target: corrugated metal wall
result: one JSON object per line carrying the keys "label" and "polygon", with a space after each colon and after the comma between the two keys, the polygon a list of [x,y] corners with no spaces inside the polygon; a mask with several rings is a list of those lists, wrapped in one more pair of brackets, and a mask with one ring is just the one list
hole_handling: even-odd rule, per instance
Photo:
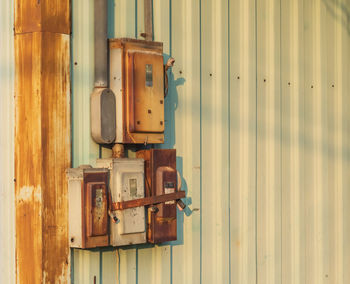
{"label": "corrugated metal wall", "polygon": [[[170,81],[170,93],[166,100],[166,147],[176,147],[178,167],[182,175],[190,211],[179,213],[179,241],[161,246],[144,246],[115,250],[74,251],[72,279],[77,283],[101,283],[307,283],[350,283],[350,222],[349,218],[350,188],[350,111],[350,1],[346,0],[205,0],[153,0],[155,40],[164,42],[164,54],[175,57],[176,63]],[[100,154],[98,146],[91,141],[89,126],[89,96],[93,86],[93,0],[73,0],[73,60],[73,166],[93,162]],[[137,37],[143,31],[143,0],[109,0],[109,37]],[[110,155],[109,151],[103,150],[102,155]]]}
{"label": "corrugated metal wall", "polygon": [[14,71],[13,16],[13,0],[7,1],[0,1],[0,84],[1,88],[0,99],[0,156],[1,160],[0,169],[0,239],[1,243],[0,248],[0,283],[15,283],[15,232],[14,215],[15,211],[14,206],[14,117],[14,106],[13,102],[14,94]]}

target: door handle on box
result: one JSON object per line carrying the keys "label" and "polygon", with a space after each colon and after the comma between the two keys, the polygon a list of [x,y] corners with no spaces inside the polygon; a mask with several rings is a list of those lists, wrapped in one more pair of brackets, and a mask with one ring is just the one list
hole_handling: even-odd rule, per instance
{"label": "door handle on box", "polygon": [[185,197],[185,191],[178,191],[173,193],[160,195],[131,200],[127,201],[117,202],[113,202],[112,205],[112,210],[116,211],[117,210],[123,210],[131,208],[139,207],[144,206],[148,206],[175,200],[180,200],[180,199]]}

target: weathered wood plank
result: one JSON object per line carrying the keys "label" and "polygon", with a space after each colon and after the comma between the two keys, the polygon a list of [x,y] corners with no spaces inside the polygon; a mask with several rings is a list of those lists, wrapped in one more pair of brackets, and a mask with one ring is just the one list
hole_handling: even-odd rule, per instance
{"label": "weathered wood plank", "polygon": [[71,29],[70,16],[70,0],[38,0],[34,1],[16,0],[15,5],[15,34],[21,33],[36,32],[53,32],[57,33],[70,34]]}
{"label": "weathered wood plank", "polygon": [[67,212],[68,207],[67,198],[67,187],[64,170],[70,166],[70,85],[69,36],[55,33],[28,33],[15,36],[16,84],[15,110],[16,114],[15,143],[16,213],[16,249],[17,283],[66,283],[69,277],[68,260],[69,256]]}

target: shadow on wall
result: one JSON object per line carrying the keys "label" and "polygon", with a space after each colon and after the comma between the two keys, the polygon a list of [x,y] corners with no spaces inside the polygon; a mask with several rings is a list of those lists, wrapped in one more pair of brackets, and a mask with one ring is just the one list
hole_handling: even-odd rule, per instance
{"label": "shadow on wall", "polygon": [[350,36],[350,2],[346,0],[340,2],[336,0],[322,0],[322,1],[325,5],[327,10],[331,13],[334,18],[341,23],[348,33]]}
{"label": "shadow on wall", "polygon": [[[165,143],[161,145],[156,145],[155,148],[164,149],[170,149],[174,148],[176,142],[175,119],[175,113],[177,109],[178,105],[178,96],[177,87],[185,84],[185,78],[181,77],[175,80],[174,75],[171,68],[167,71],[168,79],[168,93],[165,99]],[[184,215],[188,216],[193,212],[187,207],[182,211],[177,210],[177,241],[169,242],[161,244],[164,245],[179,245],[183,244],[183,238],[184,236],[183,231]],[[177,169],[180,173],[182,185],[182,190],[186,191],[186,196],[187,196],[188,190],[186,181],[183,176],[183,158],[177,155],[176,159]],[[183,201],[187,206],[191,204],[191,197],[186,197]],[[164,65],[170,57],[170,54],[163,54]]]}
{"label": "shadow on wall", "polygon": [[110,39],[115,37],[115,0],[108,0],[107,5],[108,9],[107,14],[108,24],[107,37]]}
{"label": "shadow on wall", "polygon": [[[165,149],[172,149],[175,145],[176,141],[175,134],[175,112],[178,106],[178,96],[177,87],[185,84],[185,78],[182,77],[174,80],[174,75],[171,68],[167,71],[168,79],[168,93],[165,99],[165,114],[164,112],[165,120],[165,140],[164,144],[160,145],[156,145],[156,148]],[[167,54],[163,54],[164,65],[171,56]],[[176,60],[175,63],[176,65]]]}

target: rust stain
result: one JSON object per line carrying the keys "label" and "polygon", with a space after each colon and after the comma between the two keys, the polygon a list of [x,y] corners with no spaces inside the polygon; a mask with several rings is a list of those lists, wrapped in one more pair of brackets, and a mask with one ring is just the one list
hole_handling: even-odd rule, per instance
{"label": "rust stain", "polygon": [[[148,210],[147,235],[147,241],[151,243],[159,243],[177,240],[177,217],[176,202],[167,203],[168,200],[178,200],[185,197],[185,191],[179,191],[177,186],[176,159],[176,149],[151,149],[137,151],[136,156],[145,160],[145,170],[146,198],[144,199],[151,198],[160,201],[159,204],[155,205],[156,210]],[[167,187],[168,193],[165,188],[165,182],[170,184]],[[167,196],[173,196],[173,198],[164,198]]]}
{"label": "rust stain", "polygon": [[56,1],[50,0],[30,1],[20,0],[16,0],[15,5],[15,33],[17,34],[21,33],[38,32],[52,32],[66,34],[70,34],[71,26],[70,21],[70,0],[62,0]]}
{"label": "rust stain", "polygon": [[16,215],[16,245],[17,283],[66,283],[69,278],[68,260],[69,256],[67,214],[68,210],[67,193],[67,186],[65,180],[65,169],[70,166],[70,125],[69,36],[53,33],[38,33],[18,34],[15,38],[16,74],[16,87],[15,108],[16,116],[15,139]]}
{"label": "rust stain", "polygon": [[[32,187],[21,187],[19,196],[16,196],[16,223],[21,222],[21,228],[17,228],[17,235],[22,234],[33,235],[28,238],[22,238],[20,241],[17,239],[16,249],[17,253],[17,267],[27,266],[32,272],[26,275],[17,273],[17,283],[41,283],[40,267],[42,266],[42,257],[41,250],[37,250],[41,245],[41,235],[31,233],[37,231],[41,231],[42,227],[40,222],[42,205],[41,203],[40,196],[41,189]],[[27,256],[31,256],[31,260],[28,266],[27,262]],[[38,216],[33,220],[32,216]]]}

